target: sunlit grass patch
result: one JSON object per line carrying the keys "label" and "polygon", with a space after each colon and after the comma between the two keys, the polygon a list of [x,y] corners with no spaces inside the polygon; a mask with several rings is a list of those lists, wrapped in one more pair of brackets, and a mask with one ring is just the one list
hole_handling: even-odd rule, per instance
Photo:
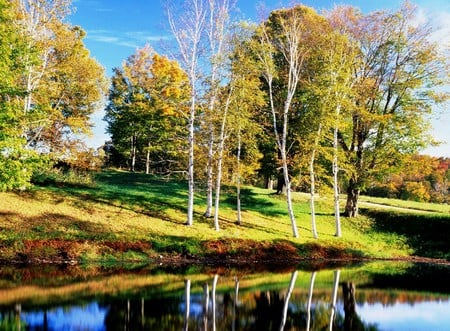
{"label": "sunlit grass patch", "polygon": [[[2,258],[14,257],[15,252],[21,252],[20,244],[27,240],[53,240],[72,241],[71,256],[84,261],[94,260],[151,259],[160,253],[187,256],[201,256],[204,252],[204,243],[210,241],[235,242],[228,249],[234,254],[245,252],[245,241],[273,245],[281,240],[289,242],[299,250],[311,249],[310,256],[321,256],[321,246],[328,247],[327,253],[340,252],[343,256],[366,256],[386,258],[404,256],[426,251],[416,249],[420,239],[413,233],[405,233],[402,228],[407,227],[408,216],[394,217],[392,222],[393,228],[389,228],[376,216],[364,214],[356,218],[341,217],[343,238],[335,238],[335,223],[332,198],[327,196],[316,196],[316,220],[319,239],[314,239],[311,232],[311,221],[309,209],[309,194],[294,192],[293,197],[295,215],[301,238],[293,238],[291,225],[287,211],[285,197],[265,189],[245,186],[242,191],[242,225],[236,225],[236,197],[233,187],[225,187],[220,201],[219,222],[221,231],[214,231],[213,218],[205,218],[203,214],[206,206],[204,192],[198,191],[196,195],[193,226],[186,226],[187,186],[183,181],[169,181],[145,174],[109,171],[98,174],[95,185],[61,187],[57,186],[37,187],[29,192],[15,193],[0,193],[0,253]],[[145,251],[131,250],[127,253],[119,252],[110,245],[105,248],[104,241],[130,243],[140,241],[150,243],[152,247]],[[414,229],[418,232],[428,219],[416,219]],[[433,256],[433,245],[427,245],[426,256]],[[428,230],[426,240],[433,241],[432,230]],[[439,257],[445,256],[439,247]],[[382,210],[391,214],[388,207]],[[47,257],[52,254],[41,252]],[[311,247],[316,247],[317,251],[313,252]]]}

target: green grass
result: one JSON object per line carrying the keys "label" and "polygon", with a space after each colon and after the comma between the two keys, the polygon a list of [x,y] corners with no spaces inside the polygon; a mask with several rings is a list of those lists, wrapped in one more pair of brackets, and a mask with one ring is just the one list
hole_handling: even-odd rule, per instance
{"label": "green grass", "polygon": [[[214,231],[213,220],[202,217],[205,207],[204,193],[198,191],[195,199],[194,226],[185,226],[186,214],[187,191],[185,182],[167,181],[146,174],[110,171],[97,174],[96,185],[83,186],[75,185],[36,187],[32,191],[19,193],[0,193],[0,260],[46,260],[57,259],[89,262],[100,261],[108,264],[123,261],[138,261],[171,257],[215,257],[219,259],[245,257],[255,260],[259,258],[288,258],[296,254],[305,257],[315,258],[330,257],[369,257],[384,258],[405,257],[411,255],[450,259],[449,248],[445,236],[450,230],[450,216],[444,207],[435,209],[433,213],[405,212],[367,207],[362,216],[352,219],[342,218],[342,238],[335,238],[334,219],[331,199],[326,197],[318,198],[316,208],[319,239],[314,239],[311,233],[308,194],[294,193],[294,209],[301,238],[293,238],[285,198],[265,189],[246,187],[242,190],[243,226],[236,225],[235,194],[233,187],[224,187],[220,207],[220,231]],[[414,209],[431,210],[429,204],[415,205]],[[393,206],[402,207],[395,201],[387,201]]]}
{"label": "green grass", "polygon": [[450,205],[447,204],[429,203],[402,200],[398,199],[392,199],[376,197],[362,196],[360,200],[364,207],[364,202],[375,203],[383,206],[387,206],[400,208],[411,209],[415,211],[421,211],[441,213],[445,213],[450,214]]}

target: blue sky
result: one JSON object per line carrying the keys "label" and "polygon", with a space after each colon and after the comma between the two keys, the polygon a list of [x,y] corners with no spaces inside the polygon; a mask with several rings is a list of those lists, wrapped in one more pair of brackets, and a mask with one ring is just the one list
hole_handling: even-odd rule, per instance
{"label": "blue sky", "polygon": [[[168,28],[164,9],[163,0],[73,0],[73,4],[76,10],[68,19],[71,24],[81,26],[87,33],[85,43],[91,54],[95,58],[105,67],[107,74],[111,75],[112,68],[121,66],[123,60],[132,54],[136,49],[148,43],[159,52],[163,53],[161,42],[170,42],[172,36]],[[417,0],[412,2],[419,6],[424,17],[430,17],[432,23],[439,27],[435,37],[448,50],[450,46],[450,0]],[[322,0],[304,0],[300,3],[313,7],[319,11],[332,8],[336,4],[349,4],[359,8],[364,12],[385,9],[394,9],[399,7],[403,0],[352,0],[344,1]],[[436,110],[436,114],[432,120],[433,128],[432,132],[436,139],[447,142],[439,147],[426,149],[425,153],[433,155],[450,157],[450,108]],[[294,2],[290,0],[285,1],[279,0],[253,1],[248,0],[237,0],[237,8],[234,15],[257,22],[259,15],[257,9],[262,4],[269,10],[288,6]],[[105,125],[102,120],[103,113],[100,109],[92,118],[95,125],[94,130],[94,137],[87,142],[90,146],[97,147],[103,144],[109,137],[104,133]]]}

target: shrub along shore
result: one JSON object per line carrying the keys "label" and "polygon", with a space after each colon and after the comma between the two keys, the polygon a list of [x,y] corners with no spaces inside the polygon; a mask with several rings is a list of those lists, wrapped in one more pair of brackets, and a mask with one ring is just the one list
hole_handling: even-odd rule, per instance
{"label": "shrub along shore", "polygon": [[395,259],[447,263],[450,259],[450,207],[446,205],[422,204],[407,204],[403,201],[361,198],[361,216],[354,218],[342,218],[342,238],[334,237],[334,217],[331,197],[319,197],[316,206],[316,216],[319,239],[314,239],[311,233],[308,194],[294,193],[294,208],[301,238],[293,238],[284,198],[267,189],[247,187],[242,190],[242,225],[236,225],[236,195],[233,187],[224,187],[220,208],[220,231],[214,231],[212,219],[202,217],[205,206],[202,190],[197,190],[195,205],[195,217],[193,226],[185,226],[186,200],[187,195],[185,182],[167,181],[144,174],[110,171],[97,174],[94,182],[80,185],[54,180],[49,181],[28,191],[0,193],[0,263],[100,263],[104,264],[127,263],[187,263],[232,265],[264,263],[272,265],[298,264],[305,261],[316,262],[334,260],[346,261],[364,259]]}

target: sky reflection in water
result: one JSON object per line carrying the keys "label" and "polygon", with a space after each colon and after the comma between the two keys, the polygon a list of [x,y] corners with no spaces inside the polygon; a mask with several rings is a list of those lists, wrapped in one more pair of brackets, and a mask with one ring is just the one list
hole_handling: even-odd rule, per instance
{"label": "sky reflection in water", "polygon": [[[98,331],[119,330],[181,330],[186,322],[186,310],[189,309],[189,330],[197,330],[207,324],[209,330],[213,325],[218,330],[231,329],[232,324],[236,330],[280,330],[280,322],[285,324],[284,330],[306,330],[309,314],[311,330],[329,329],[330,319],[333,315],[333,330],[338,331],[346,330],[347,317],[352,316],[353,325],[360,324],[354,330],[412,331],[421,330],[450,330],[450,268],[446,266],[413,265],[404,267],[404,271],[391,266],[390,273],[383,273],[384,267],[371,265],[366,271],[364,267],[337,270],[301,271],[277,273],[243,274],[233,271],[220,275],[210,272],[203,274],[172,274],[143,272],[119,274],[108,272],[103,276],[95,275],[90,283],[89,276],[78,281],[66,276],[63,280],[53,279],[45,286],[46,280],[30,278],[29,283],[8,283],[5,279],[12,279],[11,273],[28,272],[22,269],[5,273],[0,270],[4,285],[0,289],[0,331],[7,325],[19,325],[17,330],[65,330],[69,331],[88,330]],[[345,289],[354,285],[353,299],[356,304],[355,315],[346,314],[344,307],[344,297],[348,301]],[[21,292],[31,288],[43,291],[38,293],[32,292],[26,295]],[[333,312],[332,293],[336,293],[336,312]],[[30,287],[35,282],[41,285]],[[189,293],[189,305],[186,299]]]}

